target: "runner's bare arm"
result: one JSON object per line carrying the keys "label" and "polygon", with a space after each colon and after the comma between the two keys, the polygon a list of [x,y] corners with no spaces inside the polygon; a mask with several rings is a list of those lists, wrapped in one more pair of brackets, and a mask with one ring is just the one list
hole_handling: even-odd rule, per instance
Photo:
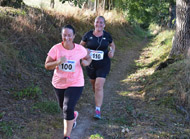
{"label": "runner's bare arm", "polygon": [[87,66],[91,64],[90,63],[92,62],[92,60],[89,54],[88,49],[86,49],[87,51],[88,52],[86,57],[82,59],[81,65],[82,64],[83,66]]}
{"label": "runner's bare arm", "polygon": [[113,58],[115,51],[115,45],[113,41],[112,44],[111,42],[109,46],[110,48],[110,52],[109,50],[108,56],[111,58]]}
{"label": "runner's bare arm", "polygon": [[80,45],[85,46],[86,44],[87,43],[81,40]]}
{"label": "runner's bare arm", "polygon": [[65,62],[66,60],[66,58],[65,57],[61,57],[61,58],[55,61],[56,60],[54,60],[49,56],[47,56],[45,63],[45,68],[48,70],[54,70],[56,67],[57,66],[60,64]]}

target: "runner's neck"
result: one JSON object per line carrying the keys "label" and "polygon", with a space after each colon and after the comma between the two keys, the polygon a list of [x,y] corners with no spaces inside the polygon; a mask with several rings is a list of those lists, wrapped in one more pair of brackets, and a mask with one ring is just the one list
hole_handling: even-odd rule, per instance
{"label": "runner's neck", "polygon": [[93,36],[94,35],[97,37],[99,37],[103,35],[103,31],[98,31],[94,30],[93,32]]}
{"label": "runner's neck", "polygon": [[74,49],[75,46],[74,43],[66,43],[62,42],[62,45],[65,49],[70,50]]}

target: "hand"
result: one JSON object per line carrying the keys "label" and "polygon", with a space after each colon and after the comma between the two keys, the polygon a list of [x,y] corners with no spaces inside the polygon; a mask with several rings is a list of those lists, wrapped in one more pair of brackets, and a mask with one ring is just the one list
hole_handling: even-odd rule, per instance
{"label": "hand", "polygon": [[114,54],[114,51],[112,50],[111,49],[108,53],[109,58],[113,58]]}
{"label": "hand", "polygon": [[84,58],[82,60],[81,64],[84,66],[89,66],[92,61],[91,57],[87,54],[88,55]]}
{"label": "hand", "polygon": [[89,64],[87,60],[83,59],[82,60],[81,64],[84,66],[88,66]]}
{"label": "hand", "polygon": [[57,62],[58,62],[58,66],[59,65],[66,62],[67,60],[65,56],[61,57]]}

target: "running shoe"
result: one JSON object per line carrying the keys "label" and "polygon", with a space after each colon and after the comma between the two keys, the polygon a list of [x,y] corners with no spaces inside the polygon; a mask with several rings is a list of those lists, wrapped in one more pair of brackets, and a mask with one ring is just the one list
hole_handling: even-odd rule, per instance
{"label": "running shoe", "polygon": [[94,118],[97,119],[101,119],[101,114],[99,110],[96,110],[95,113]]}
{"label": "running shoe", "polygon": [[75,128],[77,124],[76,119],[77,119],[79,114],[78,111],[74,111],[74,115],[75,119],[74,117],[73,130]]}
{"label": "running shoe", "polygon": [[68,137],[64,137],[64,139],[71,139]]}

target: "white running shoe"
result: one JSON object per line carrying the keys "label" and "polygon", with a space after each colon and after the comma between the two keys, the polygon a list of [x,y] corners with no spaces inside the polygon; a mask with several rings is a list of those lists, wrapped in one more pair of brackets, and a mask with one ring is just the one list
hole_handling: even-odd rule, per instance
{"label": "white running shoe", "polygon": [[78,111],[74,111],[74,115],[75,119],[74,117],[73,130],[75,128],[77,124],[76,120],[77,120],[79,114]]}

